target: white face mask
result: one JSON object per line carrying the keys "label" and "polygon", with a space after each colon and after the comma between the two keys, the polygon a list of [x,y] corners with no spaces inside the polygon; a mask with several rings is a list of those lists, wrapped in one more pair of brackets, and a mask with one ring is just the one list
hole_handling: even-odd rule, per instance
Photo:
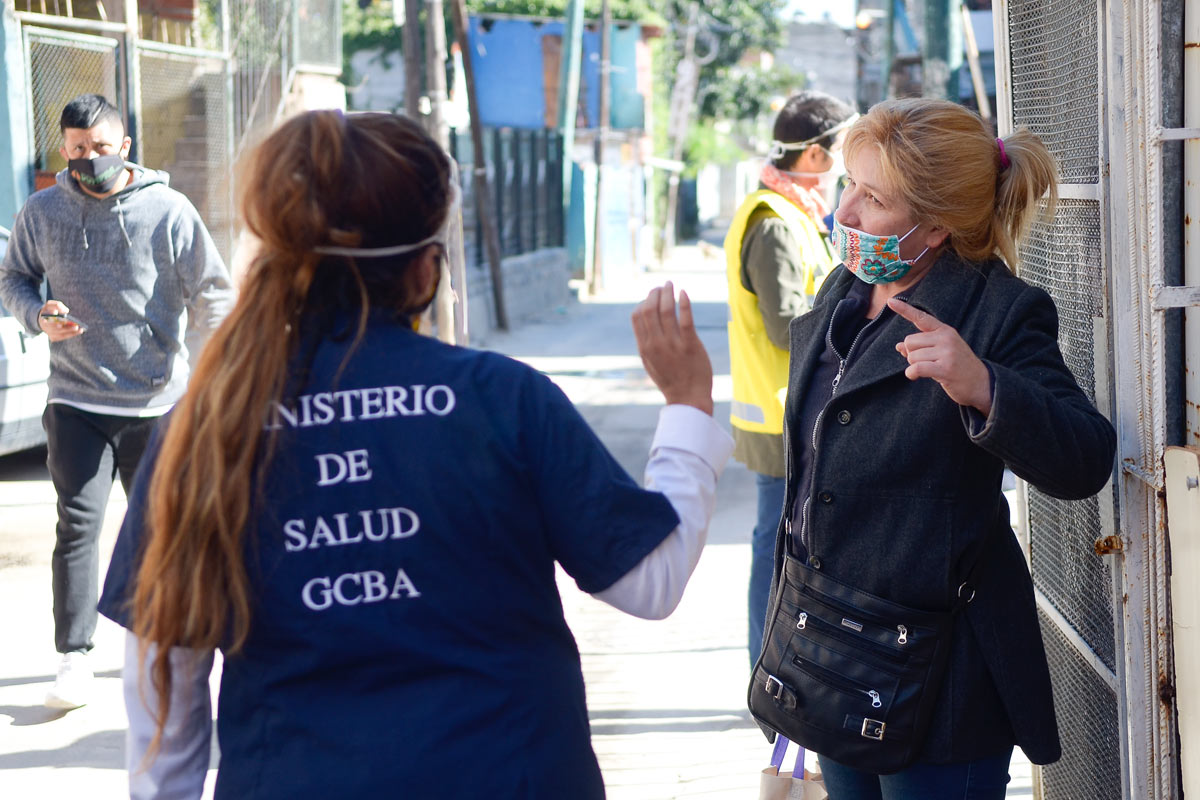
{"label": "white face mask", "polygon": [[836,189],[838,182],[845,173],[844,165],[841,159],[840,153],[832,155],[834,162],[830,169],[822,172],[794,171],[786,171],[780,170],[780,173],[792,177],[807,180],[815,180],[817,190],[829,198]]}
{"label": "white face mask", "polygon": [[820,172],[798,171],[778,171],[782,174],[803,181],[805,186],[813,187],[824,199],[827,205],[831,207],[836,205],[839,181],[846,173],[841,151],[834,153],[829,153],[832,163],[828,170]]}

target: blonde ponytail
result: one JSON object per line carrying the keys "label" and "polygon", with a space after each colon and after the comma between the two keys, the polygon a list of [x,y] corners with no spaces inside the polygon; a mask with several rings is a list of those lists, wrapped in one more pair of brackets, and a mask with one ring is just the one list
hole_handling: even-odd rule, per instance
{"label": "blonde ponytail", "polygon": [[1048,194],[1044,213],[1051,214],[1057,201],[1057,173],[1054,159],[1040,138],[1023,128],[1000,140],[1008,165],[1000,170],[996,191],[995,210],[995,225],[998,250],[1007,263],[1015,269],[1018,263],[1017,248],[1027,234],[1039,211],[1040,200]]}
{"label": "blonde ponytail", "polygon": [[864,148],[875,147],[880,159],[880,170],[892,193],[912,209],[916,222],[927,223],[948,230],[947,246],[968,261],[983,261],[999,255],[1011,268],[1017,265],[1017,247],[1029,229],[1041,197],[1049,190],[1051,205],[1056,198],[1056,170],[1053,158],[1037,136],[1021,129],[1002,140],[1004,149],[979,115],[949,101],[917,98],[884,101],[876,105],[849,130],[844,147],[848,163]]}

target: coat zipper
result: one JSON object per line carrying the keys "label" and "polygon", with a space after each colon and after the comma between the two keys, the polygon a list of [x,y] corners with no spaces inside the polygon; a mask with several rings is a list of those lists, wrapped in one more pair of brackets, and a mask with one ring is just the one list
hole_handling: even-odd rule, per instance
{"label": "coat zipper", "polygon": [[878,315],[859,330],[844,357],[838,352],[832,338],[832,332],[836,314],[831,319],[827,332],[826,341],[828,346],[839,358],[838,370],[832,381],[830,398],[818,414],[814,424],[811,436],[811,442],[814,455],[809,488],[801,513],[801,525],[800,540],[810,557],[814,554],[809,537],[809,512],[813,485],[815,481],[816,467],[817,436],[824,415],[833,401],[849,361],[862,337],[883,315]]}

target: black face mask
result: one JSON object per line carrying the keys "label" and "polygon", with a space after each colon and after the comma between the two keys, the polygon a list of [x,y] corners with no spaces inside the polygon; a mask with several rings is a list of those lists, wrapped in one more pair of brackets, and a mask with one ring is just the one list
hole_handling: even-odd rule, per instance
{"label": "black face mask", "polygon": [[79,184],[90,191],[99,194],[109,193],[116,185],[125,167],[125,162],[123,157],[119,155],[102,155],[92,159],[73,159],[68,162],[68,169],[75,174]]}

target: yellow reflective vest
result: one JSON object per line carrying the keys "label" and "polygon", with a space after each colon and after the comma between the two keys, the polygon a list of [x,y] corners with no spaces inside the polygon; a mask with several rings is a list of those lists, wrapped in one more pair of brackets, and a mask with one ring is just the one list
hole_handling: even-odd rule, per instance
{"label": "yellow reflective vest", "polygon": [[741,252],[748,223],[753,213],[761,206],[766,206],[786,224],[794,237],[805,272],[805,291],[811,305],[820,282],[833,266],[830,250],[813,221],[795,205],[781,195],[768,190],[759,190],[749,195],[738,209],[724,241],[730,310],[728,330],[733,392],[730,423],[737,428],[755,433],[782,434],[784,402],[788,378],[789,352],[775,346],[768,336],[755,294],[745,289],[741,279]]}

